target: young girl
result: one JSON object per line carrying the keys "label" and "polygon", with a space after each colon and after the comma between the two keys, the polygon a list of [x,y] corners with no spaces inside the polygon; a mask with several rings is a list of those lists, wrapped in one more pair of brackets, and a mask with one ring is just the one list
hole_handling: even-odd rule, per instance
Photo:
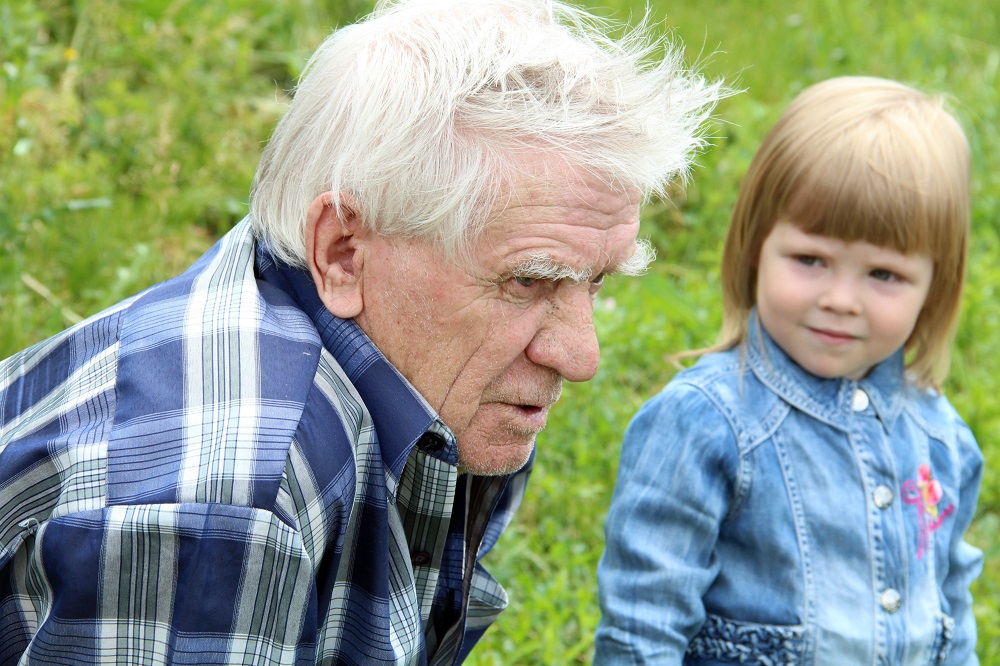
{"label": "young girl", "polygon": [[936,100],[891,80],[847,77],[822,82],[799,94],[766,138],[743,183],[725,247],[722,272],[725,305],[721,344],[682,373],[641,409],[625,434],[618,481],[607,520],[607,547],[598,571],[603,616],[597,634],[596,664],[773,664],[820,665],[975,664],[976,631],[969,586],[981,569],[982,553],[962,540],[974,514],[984,461],[972,433],[936,388],[944,380],[963,282],[969,218],[968,146],[961,128]]}

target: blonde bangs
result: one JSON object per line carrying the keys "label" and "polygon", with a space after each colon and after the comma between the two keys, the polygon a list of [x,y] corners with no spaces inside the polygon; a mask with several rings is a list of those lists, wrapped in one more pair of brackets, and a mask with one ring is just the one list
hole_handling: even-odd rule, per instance
{"label": "blonde bangs", "polygon": [[799,226],[803,231],[837,238],[849,242],[859,241],[890,248],[905,254],[922,254],[932,257],[940,270],[953,271],[963,254],[968,216],[968,197],[955,195],[968,189],[968,150],[963,133],[952,118],[939,107],[929,109],[905,105],[859,120],[854,127],[847,127],[810,147],[810,158],[799,161],[800,172],[788,188],[791,194],[781,212],[781,217]]}

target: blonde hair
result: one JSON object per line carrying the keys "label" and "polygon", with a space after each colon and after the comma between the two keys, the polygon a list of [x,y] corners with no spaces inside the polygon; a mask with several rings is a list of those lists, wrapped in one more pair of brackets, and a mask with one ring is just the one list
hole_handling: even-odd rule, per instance
{"label": "blonde hair", "polygon": [[861,241],[907,253],[925,254],[934,260],[934,275],[922,310],[906,346],[908,374],[917,386],[939,386],[948,372],[951,341],[957,321],[964,279],[969,226],[969,145],[959,123],[943,107],[943,99],[929,96],[900,83],[872,77],[839,77],[813,85],[797,96],[765,138],[743,180],[726,240],[721,269],[724,311],[719,348],[729,348],[746,340],[749,313],[755,304],[757,265],[762,245],[778,220],[791,222],[805,232],[837,238],[846,242]]}
{"label": "blonde hair", "polygon": [[279,123],[263,155],[252,187],[250,208],[257,235],[267,240],[273,253],[289,264],[304,266],[306,213],[314,198],[327,191],[347,194],[358,203],[364,224],[382,235],[431,239],[449,255],[460,250],[484,228],[523,167],[524,155],[540,153],[596,175],[615,187],[640,189],[645,196],[664,195],[672,179],[686,174],[694,153],[704,145],[703,124],[723,90],[720,83],[711,83],[681,67],[680,49],[656,34],[647,19],[616,40],[607,35],[615,26],[570,5],[551,0],[383,0],[365,20],[333,32],[309,60],[289,109]]}

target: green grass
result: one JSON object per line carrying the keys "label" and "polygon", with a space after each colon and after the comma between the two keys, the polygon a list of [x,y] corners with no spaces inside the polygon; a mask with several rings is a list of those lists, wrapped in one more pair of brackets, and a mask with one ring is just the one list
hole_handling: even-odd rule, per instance
{"label": "green grass", "polygon": [[[1000,98],[1000,30],[994,0],[841,1],[709,0],[672,3],[654,10],[706,72],[746,90],[721,104],[712,147],[701,156],[688,187],[671,202],[650,206],[644,217],[645,231],[660,249],[655,270],[645,278],[612,280],[601,294],[596,317],[604,353],[600,372],[592,383],[569,386],[539,441],[539,463],[519,518],[490,557],[489,566],[510,591],[512,606],[469,660],[474,664],[588,664],[598,615],[594,569],[603,547],[603,520],[615,477],[621,434],[633,412],[674,374],[668,354],[712,342],[719,323],[718,255],[738,183],[760,139],[791,97],[813,81],[839,74],[877,74],[950,95],[974,146],[973,234],[967,294],[947,392],[974,430],[989,460],[979,510],[970,538],[988,554],[984,573],[973,589],[980,628],[979,653],[984,664],[1000,664],[1000,466],[1000,308],[1000,231],[995,216],[1000,207]],[[0,358],[183,268],[245,213],[248,188],[263,143],[287,101],[286,95],[306,58],[333,26],[365,13],[366,1],[259,3],[250,0],[89,3],[64,0],[15,0],[0,9]],[[622,0],[597,7],[597,12],[622,19],[641,12],[644,2]]]}

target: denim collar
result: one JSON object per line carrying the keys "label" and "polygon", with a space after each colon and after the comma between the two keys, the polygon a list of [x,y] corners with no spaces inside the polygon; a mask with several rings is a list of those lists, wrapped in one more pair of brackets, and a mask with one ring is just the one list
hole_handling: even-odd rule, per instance
{"label": "denim collar", "polygon": [[790,405],[837,428],[848,429],[853,414],[852,403],[858,387],[866,393],[872,408],[887,431],[891,430],[903,407],[903,394],[907,387],[902,348],[875,367],[860,381],[843,378],[825,379],[814,375],[805,370],[789,357],[774,341],[763,327],[754,308],[749,316],[747,337],[744,346],[746,363],[756,377]]}
{"label": "denim collar", "polygon": [[386,358],[353,319],[342,319],[329,312],[321,300],[311,275],[304,270],[287,265],[275,259],[262,242],[258,241],[256,256],[256,269],[259,279],[279,289],[291,297],[313,322],[324,347],[336,360],[357,390],[372,418],[383,459],[393,476],[398,479],[413,448],[423,434],[430,429],[445,438],[446,446],[427,453],[452,465],[458,465],[458,455],[455,437],[426,401]]}

